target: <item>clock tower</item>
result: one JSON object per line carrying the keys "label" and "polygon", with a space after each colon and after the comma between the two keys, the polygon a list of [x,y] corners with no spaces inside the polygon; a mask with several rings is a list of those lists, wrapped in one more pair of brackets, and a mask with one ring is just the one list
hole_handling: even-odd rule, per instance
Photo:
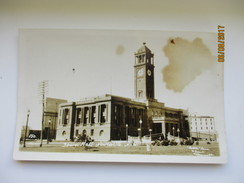
{"label": "clock tower", "polygon": [[135,90],[135,98],[138,99],[154,99],[154,55],[151,51],[146,45],[146,43],[143,43],[143,45],[140,49],[139,48],[135,54],[134,76]]}

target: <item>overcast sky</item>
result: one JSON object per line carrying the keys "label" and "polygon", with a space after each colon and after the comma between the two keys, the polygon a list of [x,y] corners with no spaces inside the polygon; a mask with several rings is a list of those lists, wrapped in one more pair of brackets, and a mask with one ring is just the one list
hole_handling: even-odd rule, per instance
{"label": "overcast sky", "polygon": [[[26,121],[26,115],[29,108],[31,112],[29,120],[29,125],[35,129],[40,129],[41,125],[41,98],[39,94],[38,87],[40,81],[45,80],[49,80],[48,92],[47,97],[66,99],[69,101],[77,101],[86,97],[94,97],[108,93],[125,97],[134,98],[134,53],[141,47],[143,42],[146,42],[147,47],[154,53],[155,73],[155,98],[159,101],[170,107],[188,109],[193,114],[215,116],[217,125],[218,126],[223,123],[223,87],[222,83],[223,73],[223,64],[217,62],[217,33],[173,32],[151,31],[105,31],[83,30],[26,30],[20,30],[19,39],[19,80],[18,103],[18,122],[19,126],[24,125]],[[173,79],[176,84],[169,85]],[[183,81],[185,74],[187,78]],[[179,82],[184,84],[179,86]],[[177,72],[181,74],[176,76]]]}

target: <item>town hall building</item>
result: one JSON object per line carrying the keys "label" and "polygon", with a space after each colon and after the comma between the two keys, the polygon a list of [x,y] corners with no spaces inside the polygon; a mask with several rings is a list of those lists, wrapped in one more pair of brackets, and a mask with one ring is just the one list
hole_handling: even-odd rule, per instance
{"label": "town hall building", "polygon": [[133,99],[107,94],[100,96],[91,98],[87,98],[81,101],[59,104],[57,131],[56,136],[56,140],[69,140],[73,141],[75,137],[81,134],[86,134],[96,141],[126,140],[130,136],[142,136],[152,134],[162,134],[165,139],[169,135],[184,137],[189,137],[189,127],[187,118],[182,109],[177,109],[166,107],[164,103],[159,102],[155,99],[154,82],[154,55],[144,42],[143,45],[135,54],[134,73],[134,91],[135,98]]}

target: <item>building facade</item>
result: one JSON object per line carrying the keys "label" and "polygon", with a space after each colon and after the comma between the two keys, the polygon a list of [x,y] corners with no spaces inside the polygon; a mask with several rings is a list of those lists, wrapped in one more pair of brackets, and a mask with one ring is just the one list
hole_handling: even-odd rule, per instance
{"label": "building facade", "polygon": [[190,131],[192,139],[193,138],[203,140],[208,140],[213,141],[217,140],[217,134],[215,126],[215,122],[214,117],[208,116],[189,116]]}
{"label": "building facade", "polygon": [[59,105],[58,119],[56,140],[74,140],[75,137],[81,134],[86,134],[96,141],[125,140],[130,136],[140,136],[149,135],[149,133],[158,134],[162,134],[165,138],[169,135],[185,137],[189,137],[189,128],[186,116],[181,109],[177,109],[166,107],[164,103],[159,102],[155,99],[154,84],[154,55],[144,42],[143,46],[135,53],[134,76],[135,98],[133,99],[118,96],[108,95],[101,96],[82,100],[82,101],[67,103],[63,103]]}
{"label": "building facade", "polygon": [[53,98],[47,97],[45,101],[44,117],[43,126],[43,139],[47,139],[47,138],[51,139],[55,139],[56,137],[57,124],[58,116],[58,112],[59,104],[67,102],[67,100]]}

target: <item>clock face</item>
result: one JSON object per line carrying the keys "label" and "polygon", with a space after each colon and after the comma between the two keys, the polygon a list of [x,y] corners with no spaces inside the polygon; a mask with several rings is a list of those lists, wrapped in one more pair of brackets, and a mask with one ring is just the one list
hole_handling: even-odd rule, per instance
{"label": "clock face", "polygon": [[143,69],[139,69],[138,72],[138,76],[143,76],[143,71],[144,73]]}
{"label": "clock face", "polygon": [[152,76],[150,75],[152,74],[150,70],[148,68],[147,72],[148,76]]}

